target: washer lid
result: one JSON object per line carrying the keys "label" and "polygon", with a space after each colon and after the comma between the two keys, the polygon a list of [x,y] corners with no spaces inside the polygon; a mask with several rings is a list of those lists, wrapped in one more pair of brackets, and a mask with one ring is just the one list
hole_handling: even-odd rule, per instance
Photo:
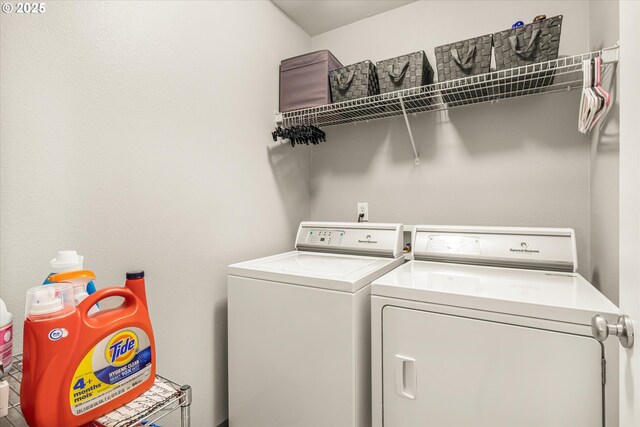
{"label": "washer lid", "polygon": [[411,261],[372,282],[372,294],[394,298],[518,315],[584,324],[588,325],[593,314],[618,314],[618,308],[578,273],[569,273],[467,265],[422,261]]}
{"label": "washer lid", "polygon": [[229,275],[274,281],[293,284],[349,292],[353,293],[402,263],[404,258],[391,259],[387,258],[300,251],[293,251],[277,255],[230,265],[227,270]]}

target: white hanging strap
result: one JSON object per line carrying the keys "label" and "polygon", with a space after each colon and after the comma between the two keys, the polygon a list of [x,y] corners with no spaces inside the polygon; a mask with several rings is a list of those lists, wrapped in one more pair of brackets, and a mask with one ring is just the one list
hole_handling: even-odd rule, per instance
{"label": "white hanging strap", "polygon": [[587,134],[591,119],[591,113],[594,107],[594,103],[595,101],[592,93],[591,82],[591,60],[585,60],[583,64],[584,69],[585,83],[584,93],[585,95],[585,106],[583,114],[583,120],[581,132]]}
{"label": "white hanging strap", "polygon": [[592,129],[597,122],[597,116],[603,109],[605,105],[605,101],[603,96],[597,91],[595,86],[596,84],[597,72],[596,59],[591,60],[591,93],[594,101],[593,108],[591,112],[591,118],[588,131]]}
{"label": "white hanging strap", "polygon": [[584,66],[584,62],[583,60],[582,66],[583,82],[581,96],[579,109],[578,120],[578,129],[581,133],[582,131],[583,115],[585,100],[585,81]]}
{"label": "white hanging strap", "polygon": [[593,117],[594,110],[596,107],[597,101],[593,93],[592,65],[592,61],[590,60],[586,64],[587,80],[587,87],[586,91],[588,100],[584,126],[584,133],[587,133],[591,125]]}
{"label": "white hanging strap", "polygon": [[583,60],[582,66],[583,78],[583,83],[579,113],[578,124],[578,128],[581,133],[586,133],[586,128],[585,124],[587,119],[589,98],[588,93],[589,89],[588,78],[588,69],[587,67],[589,60]]}
{"label": "white hanging strap", "polygon": [[606,100],[604,96],[601,92],[599,88],[601,76],[600,75],[600,58],[596,57],[594,60],[594,78],[593,91],[600,101],[597,109],[594,113],[593,118],[591,122],[589,128],[590,132],[598,123],[604,115],[604,111],[606,110]]}
{"label": "white hanging strap", "polygon": [[580,132],[587,134],[593,126],[596,114],[602,107],[604,103],[604,98],[598,95],[594,88],[595,69],[593,60],[585,60],[583,63],[583,75],[586,81],[583,90],[583,94],[585,99],[584,108],[582,111],[582,116]]}

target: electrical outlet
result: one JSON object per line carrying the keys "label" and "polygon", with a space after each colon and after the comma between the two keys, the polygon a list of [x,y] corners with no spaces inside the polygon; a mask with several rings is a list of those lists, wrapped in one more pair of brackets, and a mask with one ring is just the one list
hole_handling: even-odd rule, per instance
{"label": "electrical outlet", "polygon": [[368,211],[368,203],[364,202],[360,202],[358,203],[357,204],[357,217],[359,222],[368,222],[369,218]]}

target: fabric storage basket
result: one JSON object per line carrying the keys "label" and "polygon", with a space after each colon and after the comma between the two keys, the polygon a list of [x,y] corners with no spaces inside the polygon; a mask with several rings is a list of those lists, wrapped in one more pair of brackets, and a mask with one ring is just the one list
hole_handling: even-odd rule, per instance
{"label": "fabric storage basket", "polygon": [[[490,34],[436,47],[434,51],[435,55],[439,82],[464,78],[469,76],[488,73],[490,71],[493,36]],[[493,94],[492,89],[486,85],[473,86],[467,90],[455,89],[456,84],[450,84],[451,88],[441,89],[443,99],[447,104],[460,105],[484,101],[491,98]]]}
{"label": "fabric storage basket", "polygon": [[333,103],[351,100],[379,94],[379,89],[378,78],[375,67],[371,61],[368,60],[329,71],[329,78],[332,96]]}
{"label": "fabric storage basket", "polygon": [[433,70],[430,65],[424,51],[417,52],[377,62],[376,66],[380,89],[381,94],[400,90],[427,85],[433,83]]}
{"label": "fabric storage basket", "polygon": [[283,112],[329,104],[331,103],[331,91],[329,85],[329,70],[343,66],[328,50],[322,50],[283,60],[280,66],[280,111]]}
{"label": "fabric storage basket", "polygon": [[[554,17],[548,18],[522,26],[502,31],[494,34],[495,59],[497,71],[558,59],[562,22],[562,14]],[[547,86],[553,83],[553,66],[543,65],[537,68],[544,71],[527,77],[527,82],[519,82],[516,73],[512,73],[513,77],[508,79],[506,84],[500,86],[501,91],[527,90],[533,88]]]}

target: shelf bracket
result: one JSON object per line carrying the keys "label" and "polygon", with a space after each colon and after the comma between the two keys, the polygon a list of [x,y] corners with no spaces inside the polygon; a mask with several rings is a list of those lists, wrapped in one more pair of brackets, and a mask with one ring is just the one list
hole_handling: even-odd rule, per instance
{"label": "shelf bracket", "polygon": [[418,165],[419,163],[419,157],[414,140],[408,117],[402,96],[398,97],[402,110],[403,114],[406,124],[409,135],[410,141],[413,149],[415,160],[415,164]]}
{"label": "shelf bracket", "polygon": [[614,46],[606,48],[601,49],[600,54],[603,64],[616,63],[619,61],[619,48],[620,42],[619,44],[619,40]]}

